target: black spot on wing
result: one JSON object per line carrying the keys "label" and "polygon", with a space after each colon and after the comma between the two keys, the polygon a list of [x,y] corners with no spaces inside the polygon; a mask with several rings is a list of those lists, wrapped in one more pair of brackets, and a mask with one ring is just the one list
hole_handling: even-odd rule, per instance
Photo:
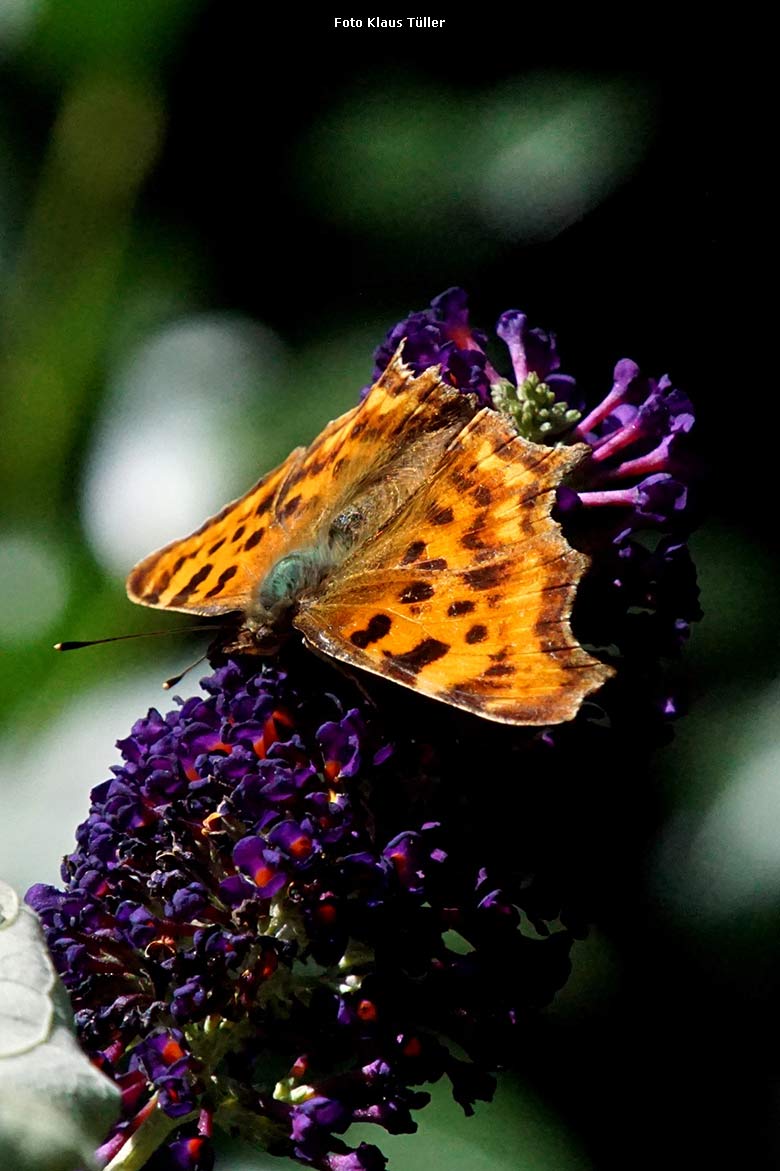
{"label": "black spot on wing", "polygon": [[435,593],[434,587],[425,582],[416,581],[410,584],[403,590],[399,596],[399,600],[405,604],[416,603],[430,599]]}
{"label": "black spot on wing", "polygon": [[417,561],[425,550],[426,546],[425,541],[414,541],[407,549],[400,563],[404,565]]}
{"label": "black spot on wing", "polygon": [[223,571],[214,587],[206,593],[205,597],[209,598],[218,595],[223,589],[226,584],[235,576],[238,571],[238,565],[232,565]]}
{"label": "black spot on wing", "polygon": [[210,562],[195,573],[181,590],[172,598],[168,604],[171,608],[181,604],[186,601],[202,582],[206,580],[212,571],[213,565]]}
{"label": "black spot on wing", "polygon": [[298,484],[303,479],[310,474],[311,469],[303,464],[297,467],[295,471],[289,474],[285,482],[285,488],[288,492]]}
{"label": "black spot on wing", "polygon": [[246,524],[241,524],[235,531],[231,539],[231,543],[234,543],[241,539],[246,529]]}
{"label": "black spot on wing", "polygon": [[293,516],[300,506],[302,498],[300,493],[284,503],[279,511],[279,516],[281,520],[285,520]]}
{"label": "black spot on wing", "polygon": [[473,486],[473,480],[459,469],[455,468],[450,472],[449,477],[452,484],[460,491],[464,491]]}
{"label": "black spot on wing", "polygon": [[436,558],[416,563],[419,570],[434,571],[440,571],[448,569],[448,562],[443,558]]}
{"label": "black spot on wing", "polygon": [[158,576],[153,583],[153,590],[143,595],[144,599],[151,605],[155,604],[168,587],[172,576],[172,571],[167,571]]}
{"label": "black spot on wing", "polygon": [[472,612],[475,607],[474,601],[463,599],[465,600],[458,600],[450,604],[448,608],[448,615],[454,617],[460,616]]}
{"label": "black spot on wing", "polygon": [[222,546],[225,542],[226,538],[223,537],[212,546],[208,551],[208,555],[210,556],[217,552]]}
{"label": "black spot on wing", "polygon": [[398,669],[401,673],[417,675],[425,666],[438,660],[448,653],[451,645],[433,638],[426,638],[410,650],[399,654],[393,654],[388,651],[383,651],[387,661],[386,665],[389,674],[395,673],[394,669]]}
{"label": "black spot on wing", "polygon": [[243,547],[243,551],[248,551],[255,547],[261,540],[265,532],[265,527],[261,526],[252,534],[248,537]]}
{"label": "black spot on wing", "polygon": [[[305,470],[307,478],[313,479],[319,476],[327,467],[331,459],[330,453],[328,452],[311,463]],[[344,462],[342,456],[342,460],[338,461],[340,463]]]}
{"label": "black spot on wing", "polygon": [[484,673],[484,677],[492,677],[512,675],[516,673],[516,668],[512,665],[501,663],[497,663],[488,668]]}
{"label": "black spot on wing", "polygon": [[490,489],[485,485],[478,485],[474,490],[474,497],[475,501],[479,506],[484,507],[489,506],[492,500],[492,495]]}
{"label": "black spot on wing", "polygon": [[485,549],[485,543],[478,534],[483,532],[488,521],[489,513],[485,510],[478,514],[471,525],[470,529],[461,536],[460,543],[462,547],[472,550]]}
{"label": "black spot on wing", "polygon": [[392,620],[385,614],[380,613],[372,616],[365,628],[354,631],[350,636],[350,641],[360,649],[364,649],[372,643],[379,641],[387,635],[392,625]]}
{"label": "black spot on wing", "polygon": [[497,585],[503,580],[505,573],[505,566],[504,562],[494,563],[463,572],[460,577],[471,589],[479,591],[492,588]]}
{"label": "black spot on wing", "polygon": [[454,514],[451,507],[447,507],[443,509],[436,509],[430,517],[430,522],[435,525],[440,526],[450,524],[454,518]]}
{"label": "black spot on wing", "polygon": [[475,644],[484,641],[487,637],[488,632],[486,626],[482,624],[474,624],[468,631],[465,637],[465,641],[469,644]]}

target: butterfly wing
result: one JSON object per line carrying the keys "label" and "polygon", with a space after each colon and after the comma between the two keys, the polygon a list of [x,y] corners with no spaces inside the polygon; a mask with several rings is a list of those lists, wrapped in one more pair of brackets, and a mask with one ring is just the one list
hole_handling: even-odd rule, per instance
{"label": "butterfly wing", "polygon": [[569,620],[575,592],[589,560],[569,546],[551,515],[556,485],[583,459],[583,448],[549,448],[517,438],[495,412],[483,410],[452,440],[434,472],[385,527],[351,556],[318,596],[304,600],[294,623],[314,647],[336,658],[492,720],[523,725],[553,724],[573,718],[585,697],[611,676],[612,670],[585,652],[571,633]]}
{"label": "butterfly wing", "polygon": [[474,401],[442,383],[433,368],[416,377],[402,362],[399,351],[361,404],[327,425],[308,449],[299,448],[241,498],[232,502],[188,537],[177,540],[145,558],[132,570],[127,582],[128,597],[143,605],[210,616],[247,609],[258,584],[276,561],[292,550],[317,543],[332,522],[354,499],[365,499],[371,486],[401,497],[439,458],[450,439],[474,413]]}
{"label": "butterfly wing", "polygon": [[127,580],[127,593],[131,600],[150,607],[189,612],[202,615],[216,615],[242,609],[247,605],[255,576],[266,563],[270,566],[283,548],[286,536],[276,520],[276,504],[283,485],[301,464],[305,449],[297,448],[284,462],[262,479],[241,498],[230,503],[186,538],[176,540],[148,556],[133,568]]}

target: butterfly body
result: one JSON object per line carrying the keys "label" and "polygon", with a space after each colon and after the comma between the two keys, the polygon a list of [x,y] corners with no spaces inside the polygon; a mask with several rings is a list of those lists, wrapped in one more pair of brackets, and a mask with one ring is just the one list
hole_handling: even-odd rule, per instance
{"label": "butterfly body", "polygon": [[573,717],[583,701],[612,671],[585,652],[571,634],[568,614],[587,559],[569,547],[550,514],[556,486],[584,459],[584,448],[544,448],[519,438],[500,415],[441,382],[435,368],[415,377],[397,355],[361,404],[327,426],[308,449],[296,449],[282,465],[191,535],[147,557],[129,574],[128,596],[142,604],[211,616],[225,615],[228,625],[220,644],[223,651],[271,655],[296,630],[313,650],[494,720],[520,724],[556,723]]}
{"label": "butterfly body", "polygon": [[261,654],[275,654],[282,644],[293,632],[293,620],[300,599],[308,593],[316,593],[325,577],[338,565],[337,547],[324,544],[302,548],[281,558],[268,571],[248,605],[237,632],[233,640],[222,640],[222,649],[238,653]]}

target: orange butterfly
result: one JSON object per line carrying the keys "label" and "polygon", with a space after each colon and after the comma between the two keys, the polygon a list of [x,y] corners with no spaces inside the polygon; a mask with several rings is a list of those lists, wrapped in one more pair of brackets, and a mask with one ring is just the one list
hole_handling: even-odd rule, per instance
{"label": "orange butterfly", "polygon": [[224,652],[272,654],[296,628],[312,649],[491,720],[520,725],[554,724],[574,718],[583,701],[613,673],[576,643],[569,624],[572,602],[589,559],[569,546],[551,515],[556,488],[583,460],[587,447],[542,447],[517,436],[502,416],[442,382],[435,367],[417,376],[401,361],[400,349],[362,403],[329,424],[308,448],[296,448],[281,465],[188,537],[173,542],[142,560],[128,576],[127,596],[144,605],[206,616],[231,615],[221,646]]}

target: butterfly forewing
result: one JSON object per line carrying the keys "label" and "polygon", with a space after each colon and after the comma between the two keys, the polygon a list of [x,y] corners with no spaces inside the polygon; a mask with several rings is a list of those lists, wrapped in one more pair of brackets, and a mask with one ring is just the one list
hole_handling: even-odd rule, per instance
{"label": "butterfly forewing", "polygon": [[288,537],[275,518],[279,491],[304,457],[304,448],[299,448],[241,498],[229,504],[188,537],[174,541],[148,556],[132,570],[127,580],[127,593],[131,600],[148,606],[207,615],[215,615],[245,609],[258,576],[262,576],[284,550]]}
{"label": "butterfly forewing", "polygon": [[432,369],[417,377],[401,362],[400,351],[360,405],[328,424],[308,449],[298,448],[277,468],[189,536],[171,543],[138,563],[128,578],[127,591],[131,600],[153,607],[210,615],[246,610],[264,577],[277,560],[294,550],[323,542],[334,519],[349,505],[364,498],[373,487],[372,514],[389,513],[439,457],[450,438],[475,413],[472,399],[442,384]]}

